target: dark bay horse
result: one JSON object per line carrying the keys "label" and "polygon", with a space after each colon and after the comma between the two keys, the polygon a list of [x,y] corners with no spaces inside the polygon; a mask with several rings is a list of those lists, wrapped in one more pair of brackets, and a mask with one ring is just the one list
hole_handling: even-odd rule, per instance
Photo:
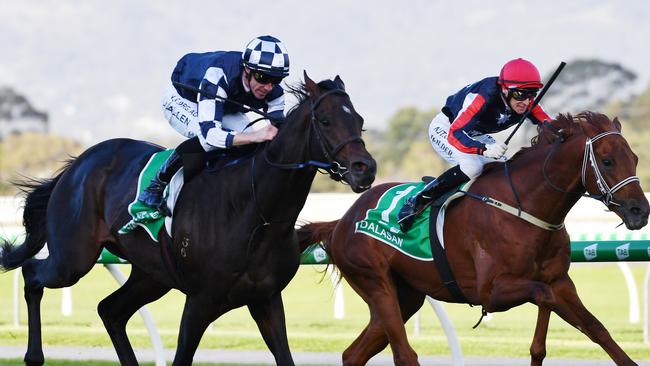
{"label": "dark bay horse", "polygon": [[[29,365],[41,365],[44,361],[41,340],[40,304],[44,287],[55,288],[73,285],[92,268],[103,246],[133,263],[128,282],[98,304],[98,312],[111,338],[122,365],[136,365],[137,361],[125,330],[128,319],[142,306],[160,298],[172,288],[178,288],[186,294],[174,365],[190,365],[199,342],[207,326],[229,310],[246,305],[278,365],[294,365],[288,344],[281,291],[293,277],[299,267],[299,247],[294,225],[307,197],[318,166],[327,166],[332,177],[347,182],[355,193],[368,189],[374,180],[376,164],[361,140],[363,120],[355,110],[340,78],[315,83],[305,74],[305,83],[291,90],[300,102],[288,113],[275,139],[259,147],[249,159],[215,173],[206,170],[186,184],[176,205],[171,240],[154,243],[142,229],[126,235],[118,235],[117,231],[128,221],[127,206],[134,199],[138,175],[150,156],[162,148],[145,142],[123,139],[110,140],[95,145],[73,160],[54,179],[23,183],[27,194],[24,213],[24,224],[27,236],[23,245],[13,246],[5,243],[0,259],[0,265],[6,270],[22,266],[28,310],[29,338],[25,361]],[[43,260],[31,259],[47,242],[50,256]]]}
{"label": "dark bay horse", "polygon": [[[584,307],[568,274],[570,263],[570,239],[565,229],[554,231],[544,230],[510,214],[465,196],[448,210],[443,234],[447,258],[461,290],[471,304],[481,305],[486,312],[504,311],[527,302],[538,305],[537,323],[530,351],[532,365],[541,365],[546,354],[545,343],[550,313],[554,312],[602,347],[618,365],[635,365],[598,320]],[[648,223],[649,206],[635,173],[638,159],[620,133],[621,126],[617,119],[612,120],[601,114],[585,112],[574,117],[561,115],[552,123],[559,131],[548,128],[541,130],[532,147],[520,151],[508,163],[514,186],[520,197],[523,210],[549,223],[562,223],[570,209],[585,192],[600,199],[623,220],[628,229],[640,229]],[[331,259],[351,286],[368,303],[370,310],[370,323],[343,354],[343,365],[363,365],[373,356],[390,344],[396,365],[418,365],[417,356],[408,343],[404,323],[421,307],[426,295],[446,302],[458,302],[445,287],[432,263],[414,259],[375,239],[355,231],[355,223],[364,218],[367,210],[375,207],[380,196],[396,182],[377,186],[363,194],[339,221],[309,224],[297,230],[302,246],[322,241]],[[504,173],[504,163],[487,166],[485,173],[470,187],[470,192],[494,198],[516,207],[513,191]]]}

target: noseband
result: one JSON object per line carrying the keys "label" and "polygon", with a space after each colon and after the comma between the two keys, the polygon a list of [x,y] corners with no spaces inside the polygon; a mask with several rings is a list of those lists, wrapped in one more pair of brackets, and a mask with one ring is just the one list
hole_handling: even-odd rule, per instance
{"label": "noseband", "polygon": [[599,200],[609,207],[610,205],[621,206],[613,200],[613,194],[628,184],[635,182],[640,182],[639,176],[631,176],[622,180],[610,188],[597,164],[593,146],[594,142],[606,136],[623,136],[619,131],[607,131],[596,135],[592,138],[586,137],[583,160],[581,170],[581,182],[583,187],[587,190],[587,183],[586,178],[588,163],[591,167],[594,174],[597,186],[602,195],[585,194],[580,192],[568,192],[556,186],[546,174],[546,167],[548,162],[555,151],[558,145],[562,140],[558,138],[556,145],[546,157],[543,168],[543,174],[546,181],[556,190],[565,193],[575,193],[587,197]]}
{"label": "noseband", "polygon": [[589,197],[598,199],[607,206],[611,204],[618,206],[621,206],[619,204],[613,201],[613,194],[628,184],[635,182],[640,182],[639,176],[631,176],[622,180],[610,188],[600,170],[596,162],[596,158],[594,152],[593,143],[601,138],[612,135],[622,136],[621,132],[613,131],[609,131],[598,134],[592,138],[586,138],[581,174],[582,185],[586,188],[586,181],[587,161],[589,161],[596,179],[596,183],[601,193],[601,196],[586,195]]}
{"label": "noseband", "polygon": [[341,94],[345,96],[349,96],[343,89],[333,89],[327,91],[319,96],[316,100],[311,103],[310,107],[311,119],[310,121],[312,130],[314,132],[324,157],[331,165],[326,169],[332,179],[338,181],[342,180],[344,175],[348,173],[348,169],[336,160],[336,156],[346,144],[353,142],[358,142],[365,146],[363,139],[359,136],[352,136],[330,149],[327,145],[322,133],[318,127],[316,115],[316,109],[321,102],[328,96],[332,94]]}

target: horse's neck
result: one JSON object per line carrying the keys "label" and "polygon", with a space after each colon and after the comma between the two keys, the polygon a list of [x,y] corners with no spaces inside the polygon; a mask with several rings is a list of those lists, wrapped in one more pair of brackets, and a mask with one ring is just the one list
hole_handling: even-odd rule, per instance
{"label": "horse's neck", "polygon": [[[553,153],[552,151],[554,147],[550,145],[531,151],[530,156],[523,156],[519,159],[514,160],[511,164],[511,171],[513,182],[522,204],[522,209],[545,221],[555,224],[563,222],[567,214],[581,196],[575,192],[583,193],[583,189],[581,183],[581,169],[583,156],[575,151],[583,151],[573,144],[580,144],[579,140],[561,143]],[[546,167],[546,177],[558,188],[565,192],[560,192],[552,186],[545,178],[543,170],[545,160],[550,152],[552,155]],[[506,192],[512,192],[511,188]]]}
{"label": "horse's neck", "polygon": [[266,150],[257,154],[257,164],[253,173],[256,184],[256,193],[257,204],[264,215],[279,215],[285,217],[296,217],[304,205],[316,172],[313,167],[295,168],[287,169],[273,166],[273,164],[291,165],[297,163],[304,163],[310,160],[309,127],[300,117],[296,116],[299,120],[287,120],[278,135],[266,146]]}

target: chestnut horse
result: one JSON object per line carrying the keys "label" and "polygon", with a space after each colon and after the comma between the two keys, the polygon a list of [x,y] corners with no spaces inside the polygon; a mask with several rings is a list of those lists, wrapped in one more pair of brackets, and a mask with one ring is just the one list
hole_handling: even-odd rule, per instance
{"label": "chestnut horse", "polygon": [[[60,174],[51,179],[21,184],[28,193],[24,209],[25,243],[19,247],[5,243],[0,254],[0,268],[7,270],[22,266],[28,310],[29,336],[25,362],[29,365],[41,365],[44,361],[41,340],[40,304],[44,287],[55,288],[73,285],[92,268],[104,246],[133,264],[129,279],[123,286],[99,303],[98,312],[112,341],[122,365],[138,365],[126,331],[127,320],[142,306],[156,300],[175,287],[185,293],[186,300],[181,322],[174,365],[190,365],[205,329],[221,315],[235,308],[247,306],[278,365],[294,365],[288,343],[281,292],[299,268],[299,250],[294,224],[305,202],[318,166],[326,169],[335,180],[345,180],[356,193],[366,190],[374,180],[377,165],[361,139],[363,120],[355,110],[340,78],[315,83],[304,74],[305,83],[291,90],[300,102],[288,114],[274,140],[259,146],[248,159],[218,171],[205,170],[186,184],[175,206],[172,229],[173,239],[156,243],[142,230],[119,236],[118,231],[129,219],[127,207],[134,197],[139,173],[151,155],[163,148],[145,142],[125,139],[108,140],[93,146],[68,164]],[[50,255],[45,259],[32,258],[45,244],[46,240]]]}
{"label": "chestnut horse", "polygon": [[[570,263],[570,240],[566,230],[546,230],[480,201],[466,196],[448,209],[443,232],[446,256],[460,288],[470,304],[481,305],[486,312],[500,312],[530,301],[538,306],[537,324],[530,350],[532,365],[541,365],[546,354],[545,344],[550,312],[554,312],[602,347],[618,365],[635,365],[598,320],[584,307],[568,274]],[[648,223],[649,204],[635,174],[638,159],[620,133],[621,126],[617,119],[612,120],[601,114],[586,112],[576,116],[560,115],[551,127],[541,129],[532,146],[519,152],[508,162],[510,169],[504,169],[504,163],[490,164],[468,191],[516,206],[513,189],[519,194],[523,210],[548,223],[560,224],[577,201],[585,192],[602,201],[623,220],[628,229],[640,229]],[[418,365],[417,355],[408,343],[404,324],[422,305],[426,295],[447,302],[459,302],[446,288],[431,262],[416,260],[369,236],[355,232],[355,223],[364,218],[367,210],[375,207],[380,196],[397,183],[390,183],[377,186],[363,194],[339,221],[309,224],[298,230],[301,246],[322,241],[332,261],[352,287],[368,304],[370,311],[370,323],[343,354],[343,365],[363,365],[373,356],[390,344],[396,365]],[[510,170],[512,188],[506,176],[504,170]]]}

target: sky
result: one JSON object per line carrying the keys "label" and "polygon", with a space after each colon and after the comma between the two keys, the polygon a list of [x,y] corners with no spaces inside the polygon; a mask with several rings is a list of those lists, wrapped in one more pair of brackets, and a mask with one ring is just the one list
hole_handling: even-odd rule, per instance
{"label": "sky", "polygon": [[177,60],[186,53],[220,50],[241,50],[250,39],[263,34],[273,34],[285,43],[291,57],[291,74],[286,81],[293,83],[300,81],[304,70],[316,81],[340,75],[358,112],[365,117],[367,128],[384,129],[393,114],[401,107],[410,106],[426,109],[442,106],[446,97],[467,84],[487,76],[497,75],[504,62],[520,56],[533,61],[544,75],[548,75],[562,62],[588,57],[619,63],[638,74],[642,85],[647,85],[650,75],[648,42],[650,1],[581,0],[570,1],[437,1],[433,0],[393,1],[318,1],[180,1],[20,0],[0,0],[0,86],[10,86],[29,98],[36,108],[50,113],[51,132],[75,138],[89,144],[113,137],[130,137],[161,142],[182,138],[162,118],[160,95]]}

